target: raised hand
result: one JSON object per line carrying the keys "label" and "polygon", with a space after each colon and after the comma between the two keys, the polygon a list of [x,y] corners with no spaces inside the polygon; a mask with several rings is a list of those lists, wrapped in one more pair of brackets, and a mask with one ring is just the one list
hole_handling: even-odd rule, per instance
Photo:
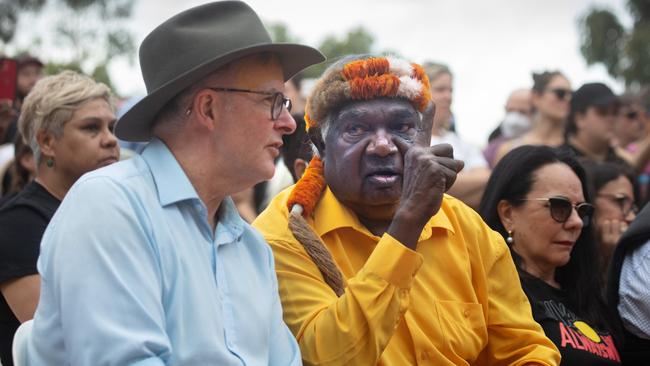
{"label": "raised hand", "polygon": [[394,142],[404,156],[404,163],[401,199],[392,222],[388,230],[389,234],[411,249],[415,249],[420,234],[424,226],[429,220],[440,208],[442,201],[443,195],[453,184],[459,171],[463,168],[464,163],[453,158],[453,150],[450,145],[444,144],[429,146],[435,109],[432,103],[423,114],[422,126],[418,130],[412,144],[398,138],[394,139]]}

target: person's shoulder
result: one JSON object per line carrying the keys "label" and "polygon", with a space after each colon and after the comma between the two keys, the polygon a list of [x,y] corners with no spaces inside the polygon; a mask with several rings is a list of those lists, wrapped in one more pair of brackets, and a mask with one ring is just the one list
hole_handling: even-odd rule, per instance
{"label": "person's shoulder", "polygon": [[508,249],[501,235],[490,228],[476,211],[460,200],[452,196],[445,194],[441,208],[451,224],[454,232],[461,235],[465,240],[465,245],[469,247],[475,247],[484,255],[490,255],[492,259],[502,256]]}
{"label": "person's shoulder", "polygon": [[145,161],[138,155],[131,158],[91,171],[83,175],[78,181],[78,183],[99,178],[99,179],[112,180],[117,182],[124,183],[131,179],[141,177],[149,173],[149,171]]}
{"label": "person's shoulder", "polygon": [[4,226],[9,222],[18,220],[21,221],[27,218],[41,219],[48,221],[54,213],[60,202],[37,183],[32,181],[22,190],[4,204],[0,209],[0,221]]}
{"label": "person's shoulder", "polygon": [[459,199],[450,195],[444,194],[442,204],[440,209],[444,211],[445,215],[452,219],[458,219],[462,222],[467,220],[474,221],[480,221],[482,224],[482,220],[476,211]]}
{"label": "person's shoulder", "polygon": [[282,191],[274,197],[266,208],[255,220],[251,225],[260,232],[266,240],[270,242],[279,240],[284,241],[294,241],[295,239],[288,228],[289,216],[288,208],[286,206],[287,201],[293,187],[292,185]]}

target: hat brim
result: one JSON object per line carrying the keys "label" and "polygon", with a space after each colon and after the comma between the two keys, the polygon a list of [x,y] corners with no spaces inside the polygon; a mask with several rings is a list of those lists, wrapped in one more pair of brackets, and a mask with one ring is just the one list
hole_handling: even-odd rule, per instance
{"label": "hat brim", "polygon": [[237,59],[250,55],[263,52],[270,52],[278,56],[283,70],[285,81],[307,67],[324,61],[325,57],[317,50],[311,47],[297,44],[279,43],[256,45],[236,50],[201,64],[189,70],[151,92],[139,102],[126,112],[117,122],[115,128],[115,135],[122,140],[131,141],[147,141],[151,139],[151,124],[164,105],[186,88],[223,66]]}

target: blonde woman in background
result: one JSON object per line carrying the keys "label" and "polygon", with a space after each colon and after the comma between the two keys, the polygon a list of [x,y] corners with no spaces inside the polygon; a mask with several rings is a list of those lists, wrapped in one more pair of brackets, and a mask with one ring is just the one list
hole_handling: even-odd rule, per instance
{"label": "blonde woman in background", "polygon": [[40,291],[40,277],[36,268],[41,238],[50,220],[73,183],[85,173],[118,161],[120,150],[112,130],[116,120],[110,89],[104,84],[96,82],[90,78],[71,71],[65,71],[57,75],[47,77],[39,81],[24,102],[19,122],[19,129],[26,143],[31,146],[36,164],[36,178],[25,186],[23,190],[0,209],[0,312],[0,354],[3,366],[12,365],[11,348],[14,333],[20,324],[32,318],[38,302]]}
{"label": "blonde woman in background", "polygon": [[476,209],[480,202],[485,186],[490,175],[490,170],[484,156],[478,148],[463,140],[451,129],[452,125],[452,85],[453,77],[449,68],[445,65],[429,62],[422,65],[430,81],[432,99],[436,106],[436,110],[432,129],[431,146],[445,142],[453,146],[455,158],[464,161],[465,165],[463,170],[459,173],[456,181],[448,193]]}

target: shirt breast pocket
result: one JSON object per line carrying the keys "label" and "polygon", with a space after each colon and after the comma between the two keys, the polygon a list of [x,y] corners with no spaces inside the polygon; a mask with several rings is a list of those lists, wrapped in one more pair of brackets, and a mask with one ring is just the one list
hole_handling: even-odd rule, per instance
{"label": "shirt breast pocket", "polygon": [[475,303],[467,303],[452,301],[436,301],[435,306],[444,340],[444,354],[448,352],[472,363],[487,343],[487,332],[485,320],[481,304]]}

